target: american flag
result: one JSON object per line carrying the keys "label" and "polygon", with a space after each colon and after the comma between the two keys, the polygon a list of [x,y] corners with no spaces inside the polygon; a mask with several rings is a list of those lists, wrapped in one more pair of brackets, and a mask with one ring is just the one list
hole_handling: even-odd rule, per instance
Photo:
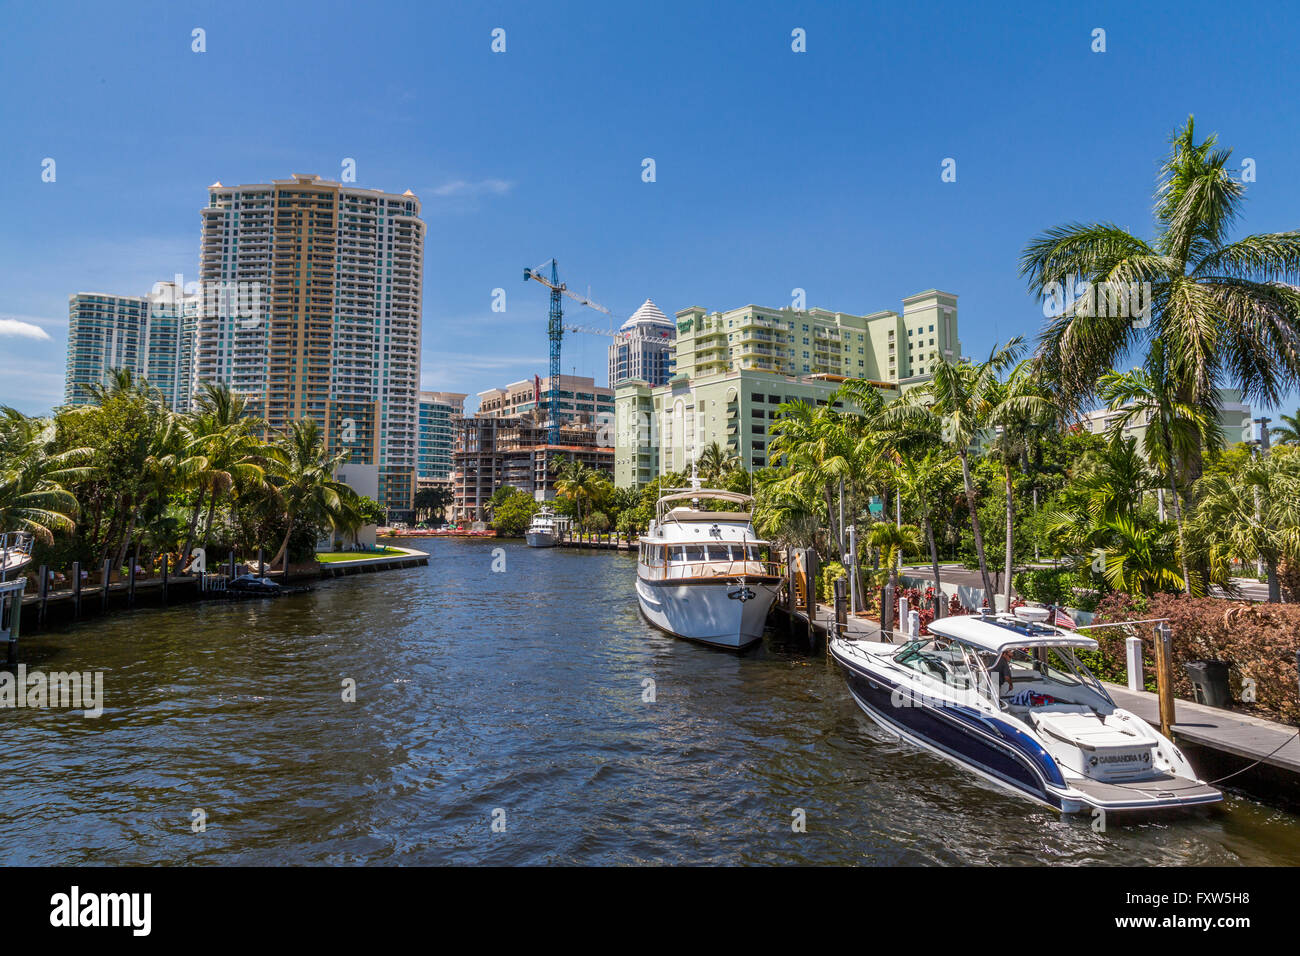
{"label": "american flag", "polygon": [[1072,630],[1076,630],[1076,625],[1070,616],[1058,607],[1054,609],[1055,611],[1055,617],[1054,621],[1055,625],[1061,627]]}

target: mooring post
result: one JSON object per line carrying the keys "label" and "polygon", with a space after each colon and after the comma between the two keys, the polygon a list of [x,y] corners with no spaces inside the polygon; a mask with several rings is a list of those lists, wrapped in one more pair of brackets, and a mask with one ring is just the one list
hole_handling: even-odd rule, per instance
{"label": "mooring post", "polygon": [[170,552],[164,552],[161,570],[162,594],[162,599],[164,604],[168,601],[170,559]]}
{"label": "mooring post", "polygon": [[137,541],[132,557],[131,557],[129,570],[130,574],[128,586],[128,607],[134,607],[136,586],[136,580],[139,564],[139,544]]}
{"label": "mooring post", "polygon": [[16,662],[16,650],[19,637],[21,621],[22,598],[26,583],[25,577],[19,575],[16,579],[0,582],[0,634],[7,636],[7,665],[13,667]]}
{"label": "mooring post", "polygon": [[847,627],[847,614],[846,592],[847,590],[845,577],[838,577],[834,582],[834,607],[836,635],[843,640]]}
{"label": "mooring post", "polygon": [[882,629],[889,634],[888,640],[892,643],[895,626],[893,616],[896,610],[894,606],[894,588],[892,583],[886,583],[883,590],[881,619]]}
{"label": "mooring post", "polygon": [[38,624],[42,627],[44,626],[48,593],[48,583],[49,573],[46,565],[42,564],[39,569],[39,587],[38,589],[39,601]]}
{"label": "mooring post", "polygon": [[229,555],[228,562],[229,570],[228,579],[233,580],[235,576],[235,556],[232,550]]}
{"label": "mooring post", "polygon": [[793,550],[789,546],[785,549],[786,567],[786,590],[785,603],[789,636],[793,637],[794,629],[795,590],[794,571]]}
{"label": "mooring post", "polygon": [[855,615],[860,609],[861,597],[858,592],[858,543],[855,523],[851,523],[848,530],[849,546],[849,562],[845,565],[849,576],[849,611]]}
{"label": "mooring post", "polygon": [[1172,667],[1172,633],[1168,622],[1163,622],[1155,626],[1156,646],[1156,666],[1159,704],[1159,715],[1162,733],[1167,737],[1171,737],[1172,727],[1176,723]]}
{"label": "mooring post", "polygon": [[258,577],[265,577],[264,552],[263,548],[259,547],[257,554],[258,570]]}
{"label": "mooring post", "polygon": [[1138,692],[1144,689],[1142,642],[1140,637],[1131,636],[1126,638],[1127,686],[1130,691]]}
{"label": "mooring post", "polygon": [[913,640],[918,639],[921,635],[920,614],[916,609],[909,612],[908,625],[908,634]]}
{"label": "mooring post", "polygon": [[104,561],[101,576],[101,610],[106,610],[108,603],[108,596],[111,568],[111,559],[106,558]]}
{"label": "mooring post", "polygon": [[805,552],[805,562],[806,576],[805,597],[808,614],[808,632],[807,636],[810,643],[815,642],[815,629],[817,614],[818,599],[817,586],[819,568],[818,564],[818,554],[814,548],[807,548]]}

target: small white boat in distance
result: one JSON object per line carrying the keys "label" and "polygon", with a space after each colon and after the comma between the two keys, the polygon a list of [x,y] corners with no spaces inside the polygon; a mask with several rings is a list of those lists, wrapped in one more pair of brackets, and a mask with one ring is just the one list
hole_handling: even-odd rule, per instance
{"label": "small white boat in distance", "polygon": [[1200,780],[1176,745],[1133,713],[1117,707],[1104,686],[1075,655],[1075,649],[1097,650],[1097,641],[1048,623],[1048,609],[1023,607],[1016,612],[949,617],[928,624],[932,636],[915,638],[901,645],[833,639],[829,648],[859,706],[882,727],[991,781],[1062,812],[1160,810],[1219,802],[1223,793]]}
{"label": "small white boat in distance", "polygon": [[555,547],[559,542],[560,536],[567,523],[568,519],[562,516],[555,515],[549,508],[544,507],[541,511],[535,514],[525,534],[526,542],[529,547]]}
{"label": "small white boat in distance", "polygon": [[[768,612],[777,596],[782,577],[779,567],[768,558],[768,542],[756,538],[751,522],[752,496],[719,490],[697,488],[671,490],[658,500],[655,519],[646,535],[640,536],[636,589],[640,611],[653,626],[676,636],[721,648],[740,650],[761,640]],[[701,510],[702,499],[728,502],[741,507],[726,511]]]}

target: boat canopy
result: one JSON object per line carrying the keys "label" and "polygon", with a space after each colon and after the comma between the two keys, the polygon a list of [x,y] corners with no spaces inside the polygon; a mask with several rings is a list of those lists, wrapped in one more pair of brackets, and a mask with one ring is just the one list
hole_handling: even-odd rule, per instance
{"label": "boat canopy", "polygon": [[930,622],[927,627],[931,634],[955,640],[982,650],[1000,654],[1008,648],[1049,647],[1068,647],[1095,650],[1100,646],[1094,639],[1043,624],[1026,622],[1011,615],[989,616],[967,615],[940,619]]}
{"label": "boat canopy", "polygon": [[661,505],[675,501],[681,501],[702,498],[708,498],[725,501],[730,501],[745,504],[753,501],[752,496],[746,494],[727,491],[702,488],[678,491],[661,496],[657,501]]}

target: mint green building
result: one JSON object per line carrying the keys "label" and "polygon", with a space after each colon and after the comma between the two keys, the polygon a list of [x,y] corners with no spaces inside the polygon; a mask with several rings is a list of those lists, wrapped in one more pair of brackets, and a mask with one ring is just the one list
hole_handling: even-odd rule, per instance
{"label": "mint green building", "polygon": [[845,377],[873,381],[887,400],[926,381],[939,359],[960,357],[955,295],[933,290],[904,299],[902,312],[884,311],[861,316],[823,310],[774,309],[750,305],[722,313],[691,307],[676,313],[675,374],[666,385],[654,387],[639,379],[620,384],[616,390],[615,483],[620,487],[637,487],[664,473],[689,470],[692,460],[714,440],[749,469],[769,465],[770,426],[781,403],[798,400],[814,405],[826,402]]}

